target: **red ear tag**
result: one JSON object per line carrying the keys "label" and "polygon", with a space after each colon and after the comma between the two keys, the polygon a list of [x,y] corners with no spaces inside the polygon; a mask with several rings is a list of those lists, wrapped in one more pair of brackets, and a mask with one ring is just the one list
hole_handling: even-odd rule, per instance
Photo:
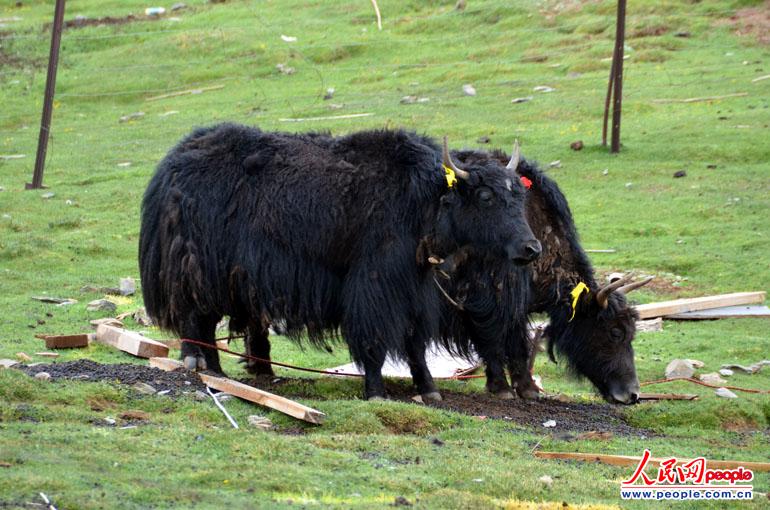
{"label": "red ear tag", "polygon": [[532,181],[526,177],[525,176],[521,176],[520,179],[521,183],[525,186],[526,189],[530,189],[532,185]]}

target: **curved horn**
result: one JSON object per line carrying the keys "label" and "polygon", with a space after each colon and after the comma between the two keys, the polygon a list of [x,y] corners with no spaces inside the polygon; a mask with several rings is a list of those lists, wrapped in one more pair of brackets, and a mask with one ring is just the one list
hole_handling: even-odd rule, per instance
{"label": "curved horn", "polygon": [[609,295],[613,292],[622,287],[634,276],[629,273],[623,277],[603,287],[597,292],[596,296],[596,300],[601,307],[605,309],[607,308]]}
{"label": "curved horn", "polygon": [[513,149],[512,155],[510,160],[506,166],[506,169],[513,171],[517,170],[520,160],[520,146],[518,140],[519,139],[515,139]]}
{"label": "curved horn", "polygon": [[615,291],[623,294],[626,294],[643,286],[647,284],[654,279],[654,275],[649,277],[642,280],[625,285]]}
{"label": "curved horn", "polygon": [[443,140],[443,164],[455,172],[456,176],[459,178],[467,181],[471,175],[467,172],[457,167],[452,160],[448,148],[447,139],[446,135]]}

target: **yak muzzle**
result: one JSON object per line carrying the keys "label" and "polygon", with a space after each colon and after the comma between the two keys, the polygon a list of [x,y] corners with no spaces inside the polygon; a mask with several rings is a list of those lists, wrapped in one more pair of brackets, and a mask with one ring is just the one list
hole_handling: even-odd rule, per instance
{"label": "yak muzzle", "polygon": [[609,400],[614,403],[617,403],[629,405],[637,403],[639,398],[640,388],[638,380],[634,379],[634,381],[629,384],[614,383],[610,383],[609,388]]}
{"label": "yak muzzle", "polygon": [[542,251],[542,247],[539,241],[535,239],[521,243],[509,243],[505,248],[506,254],[509,260],[512,260],[514,263],[523,265],[531,262],[538,258]]}

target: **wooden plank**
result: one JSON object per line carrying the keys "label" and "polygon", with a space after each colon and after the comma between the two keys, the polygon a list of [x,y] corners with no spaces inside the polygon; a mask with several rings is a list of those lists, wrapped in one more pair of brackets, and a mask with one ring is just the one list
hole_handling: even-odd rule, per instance
{"label": "wooden plank", "polygon": [[[534,451],[534,455],[539,458],[546,459],[590,461],[603,463],[616,466],[638,466],[643,457],[633,456],[610,455],[591,453],[561,452]],[[706,459],[707,468],[718,469],[736,469],[740,466],[755,472],[761,471],[765,472],[770,470],[770,463],[764,462],[737,461],[727,460],[712,460]],[[669,459],[652,457],[649,460],[648,465],[658,466],[662,461]],[[678,459],[677,464],[685,464],[693,459]]]}
{"label": "wooden plank", "polygon": [[150,97],[145,99],[145,101],[155,101],[157,100],[186,95],[195,95],[200,94],[204,92],[223,89],[226,85],[213,85],[215,86],[204,87],[196,89],[185,90],[173,92],[157,96]]}
{"label": "wooden plank", "polygon": [[637,332],[657,332],[663,330],[663,319],[660,317],[658,317],[653,319],[636,321],[636,328]]}
{"label": "wooden plank", "polygon": [[688,298],[642,305],[638,305],[635,307],[639,314],[641,319],[645,319],[670,315],[693,311],[730,306],[763,303],[767,294],[763,291],[759,292],[743,292],[694,298]]}
{"label": "wooden plank", "polygon": [[80,348],[88,346],[90,336],[87,334],[79,334],[75,335],[36,335],[36,338],[45,340],[46,349]]}
{"label": "wooden plank", "polygon": [[321,424],[325,420],[326,414],[292,400],[247,385],[239,382],[224,378],[210,376],[205,374],[199,373],[201,380],[208,386],[219,391],[223,391],[241,398],[279,411],[296,418],[315,424]]}
{"label": "wooden plank", "polygon": [[639,400],[694,400],[698,398],[698,395],[694,394],[686,394],[664,393],[640,393],[638,396]]}
{"label": "wooden plank", "polygon": [[742,305],[740,306],[731,306],[702,310],[698,310],[670,315],[665,316],[666,319],[683,320],[704,320],[734,318],[770,318],[770,307],[762,305]]}
{"label": "wooden plank", "polygon": [[138,333],[115,327],[106,324],[102,324],[97,327],[95,339],[98,342],[118,349],[138,357],[146,358],[155,357],[167,357],[169,350],[167,346],[160,342],[144,337]]}
{"label": "wooden plank", "polygon": [[171,371],[175,370],[184,366],[181,361],[165,357],[150,357],[149,360],[149,366],[160,369],[166,371]]}

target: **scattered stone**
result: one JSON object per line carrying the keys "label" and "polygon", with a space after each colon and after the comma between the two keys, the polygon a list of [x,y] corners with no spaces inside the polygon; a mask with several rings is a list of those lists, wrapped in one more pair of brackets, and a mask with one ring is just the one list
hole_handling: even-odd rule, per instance
{"label": "scattered stone", "polygon": [[167,117],[167,116],[179,114],[180,112],[175,110],[172,110],[158,114],[159,117]]}
{"label": "scattered stone", "polygon": [[338,103],[330,103],[329,102],[328,107],[330,110],[339,110],[343,108],[344,108],[344,104]]}
{"label": "scattered stone", "polygon": [[[647,320],[640,320],[636,321],[636,328],[637,332],[658,332],[663,330],[663,320],[661,316],[656,318]],[[660,361],[660,359],[657,360]]]}
{"label": "scattered stone", "polygon": [[119,287],[121,295],[125,296],[129,296],[134,294],[136,290],[136,285],[134,279],[130,277],[125,278],[121,278]]}
{"label": "scattered stone", "polygon": [[50,303],[60,305],[65,305],[74,304],[78,301],[73,299],[67,298],[63,298],[43,296],[32,296],[31,299],[42,302],[46,303]]}
{"label": "scattered stone", "polygon": [[426,103],[430,101],[430,99],[426,97],[420,97],[412,95],[408,95],[410,96],[404,96],[400,101],[401,104],[409,104],[422,103]]}
{"label": "scattered stone", "polygon": [[113,426],[116,424],[116,420],[114,418],[108,417],[106,417],[102,420],[108,425]]}
{"label": "scattered stone", "polygon": [[47,192],[42,194],[41,193],[41,198],[46,199],[46,200],[54,197],[55,195],[55,193],[51,192]]}
{"label": "scattered stone", "polygon": [[128,161],[123,162],[117,163],[117,166],[120,168],[127,168],[131,166],[132,164],[132,162]]}
{"label": "scattered stone", "polygon": [[30,362],[33,360],[30,356],[23,352],[18,352],[17,354],[16,352],[16,357],[23,362]]}
{"label": "scattered stone", "polygon": [[673,175],[674,178],[681,178],[686,176],[687,174],[685,170],[682,170],[675,172]]}
{"label": "scattered stone", "polygon": [[552,428],[556,427],[556,421],[554,420],[548,420],[542,423],[542,425],[543,427],[548,428]]}
{"label": "scattered stone", "polygon": [[729,369],[723,368],[718,371],[721,376],[728,377],[734,375],[734,371]]}
{"label": "scattered stone", "polygon": [[527,96],[525,97],[521,97],[515,98],[511,100],[511,103],[515,104],[524,103],[532,100],[534,96]]}
{"label": "scattered stone", "polygon": [[60,354],[59,353],[51,352],[35,352],[37,353],[33,353],[37,356],[51,358],[56,358],[60,356]]}
{"label": "scattered stone", "polygon": [[222,392],[217,394],[216,393],[217,400],[221,403],[227,402],[228,401],[234,398],[233,395],[226,393]]}
{"label": "scattered stone", "polygon": [[544,475],[537,480],[542,483],[547,487],[549,488],[552,486],[553,482],[552,476]]}
{"label": "scattered stone", "polygon": [[120,117],[119,120],[120,123],[124,123],[130,121],[139,119],[145,116],[145,112],[136,112],[126,115]]}
{"label": "scattered stone", "polygon": [[0,369],[7,369],[19,364],[19,362],[15,360],[7,359],[0,359]]}
{"label": "scattered stone", "polygon": [[467,3],[467,0],[457,0],[456,4],[455,5],[455,10],[459,11],[463,11],[466,7]]}
{"label": "scattered stone", "polygon": [[394,500],[394,503],[391,505],[396,507],[401,506],[412,506],[412,503],[408,501],[405,497],[401,496],[397,496]]}
{"label": "scattered stone", "polygon": [[691,35],[692,34],[688,31],[678,31],[673,34],[676,37],[685,38],[689,38]]}
{"label": "scattered stone", "polygon": [[108,300],[104,299],[100,299],[89,302],[86,309],[89,311],[100,311],[115,312],[117,308],[116,304]]}
{"label": "scattered stone", "polygon": [[562,166],[561,162],[560,160],[556,160],[549,163],[549,168],[561,168]]}
{"label": "scattered stone", "polygon": [[690,363],[694,368],[699,369],[704,367],[705,365],[706,364],[702,361],[693,359],[687,359],[686,361]]}
{"label": "scattered stone", "polygon": [[551,87],[547,86],[537,86],[533,88],[533,91],[538,92],[542,92],[546,93],[550,92],[555,91],[555,89]]}
{"label": "scattered stone", "polygon": [[155,394],[159,396],[164,396],[172,392],[168,389],[166,390],[159,391]]}
{"label": "scattered stone", "polygon": [[577,141],[575,141],[570,144],[570,148],[573,150],[578,151],[582,150],[584,146],[584,144],[581,139]]}
{"label": "scattered stone", "polygon": [[718,373],[710,373],[706,374],[702,374],[698,376],[699,380],[705,383],[715,385],[725,384],[727,381],[721,378]]}
{"label": "scattered stone", "polygon": [[177,2],[172,5],[170,9],[172,11],[177,11],[182,10],[187,8],[186,4],[182,2]]}
{"label": "scattered stone", "polygon": [[770,365],[770,360],[763,360],[747,367],[742,365],[734,364],[728,364],[722,365],[722,368],[740,370],[746,373],[750,374],[754,374],[760,371],[764,365]]}
{"label": "scattered stone", "polygon": [[633,187],[633,183],[631,182],[627,182],[625,185],[626,188],[629,189]]}
{"label": "scattered stone", "polygon": [[608,169],[604,169],[602,172],[603,177],[604,176],[607,176],[609,174],[609,170]]}
{"label": "scattered stone", "polygon": [[287,75],[291,75],[295,73],[295,68],[291,67],[284,63],[280,63],[276,65],[276,69],[282,74]]}
{"label": "scattered stone", "polygon": [[412,397],[412,399],[413,401],[420,404],[425,404],[421,395],[416,395]]}
{"label": "scattered stone", "polygon": [[297,37],[284,35],[285,34],[281,34],[281,36],[280,36],[283,41],[289,43],[295,42],[297,41]]}
{"label": "scattered stone", "polygon": [[164,7],[149,7],[145,9],[145,15],[150,16],[156,17],[165,14],[166,10]]}
{"label": "scattered stone", "polygon": [[141,382],[137,382],[131,386],[138,392],[142,394],[152,395],[156,393],[156,389],[152,386],[146,383]]}
{"label": "scattered stone", "polygon": [[207,400],[211,397],[204,392],[199,390],[196,390],[193,395],[193,398],[198,401],[205,401]]}
{"label": "scattered stone", "polygon": [[715,164],[707,164],[706,167],[708,169],[716,169],[717,167],[717,165]]}
{"label": "scattered stone", "polygon": [[678,359],[673,359],[667,366],[665,370],[665,377],[670,379],[673,378],[689,378],[693,376],[695,371],[694,367],[688,360]]}
{"label": "scattered stone", "polygon": [[273,426],[272,422],[269,418],[262,416],[254,415],[250,415],[247,417],[247,421],[251,426],[263,429],[264,430],[270,430]]}
{"label": "scattered stone", "polygon": [[435,437],[431,439],[431,443],[434,445],[439,446],[444,446],[445,442],[441,440],[438,438]]}
{"label": "scattered stone", "polygon": [[119,320],[115,318],[102,318],[100,319],[91,320],[90,323],[93,328],[97,328],[99,325],[104,324],[115,327],[119,328],[123,328],[124,324]]}
{"label": "scattered stone", "polygon": [[324,96],[323,97],[324,100],[328,100],[332,99],[335,93],[335,89],[332,87],[328,88]]}
{"label": "scattered stone", "polygon": [[733,399],[738,398],[737,395],[728,389],[723,387],[718,388],[714,391],[716,395],[723,398],[729,398]]}
{"label": "scattered stone", "polygon": [[477,92],[475,88],[470,84],[464,84],[462,87],[463,93],[468,96],[476,96]]}
{"label": "scattered stone", "polygon": [[477,139],[477,143],[483,144],[487,144],[491,142],[491,139],[487,136],[482,136]]}

